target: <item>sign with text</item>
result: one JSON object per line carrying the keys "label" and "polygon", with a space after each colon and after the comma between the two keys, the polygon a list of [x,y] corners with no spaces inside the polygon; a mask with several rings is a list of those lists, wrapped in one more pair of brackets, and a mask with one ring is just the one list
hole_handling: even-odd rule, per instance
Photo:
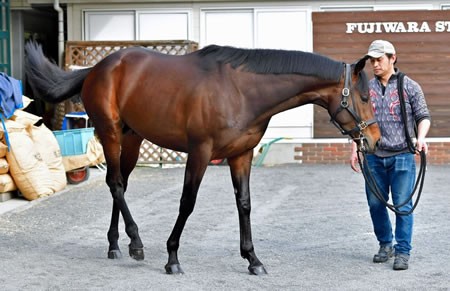
{"label": "sign with text", "polygon": [[450,21],[437,21],[431,24],[426,21],[422,22],[410,21],[408,22],[360,22],[356,23],[354,22],[346,23],[346,33],[370,33],[368,34],[377,33],[404,33],[437,32],[450,32]]}

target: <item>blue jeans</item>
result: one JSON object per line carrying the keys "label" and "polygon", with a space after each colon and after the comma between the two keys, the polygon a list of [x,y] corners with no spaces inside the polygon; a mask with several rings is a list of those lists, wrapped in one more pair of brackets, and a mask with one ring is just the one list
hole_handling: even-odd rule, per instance
{"label": "blue jeans", "polygon": [[[406,153],[384,158],[374,155],[366,155],[367,164],[369,169],[363,169],[365,171],[369,170],[374,178],[381,193],[386,201],[388,201],[390,191],[392,196],[390,203],[397,205],[408,199],[413,189],[416,176],[416,167],[414,155],[410,153]],[[388,209],[377,198],[368,186],[366,181],[366,193],[371,217],[375,234],[379,242],[380,246],[392,245],[394,237],[393,238],[392,227],[388,213]],[[406,216],[395,214],[395,239],[396,243],[394,246],[396,253],[410,254],[411,246],[413,227],[413,214],[407,215]],[[400,211],[409,211],[412,207],[412,199],[407,204],[399,208]]]}

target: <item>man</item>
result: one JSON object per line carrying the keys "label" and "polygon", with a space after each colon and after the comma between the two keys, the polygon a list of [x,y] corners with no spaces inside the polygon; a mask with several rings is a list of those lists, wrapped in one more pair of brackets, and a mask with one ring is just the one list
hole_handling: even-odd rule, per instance
{"label": "man", "polygon": [[[374,154],[366,155],[367,167],[364,171],[370,171],[386,202],[391,191],[393,205],[397,205],[406,201],[413,190],[416,174],[414,154],[409,151],[404,128],[405,124],[401,112],[397,84],[398,70],[395,66],[397,59],[395,48],[390,42],[383,40],[375,40],[370,45],[367,53],[375,76],[369,83],[371,100],[373,104],[375,116],[381,131],[381,138],[378,148]],[[379,252],[373,256],[373,262],[378,263],[386,262],[395,254],[393,270],[408,270],[413,229],[413,214],[405,215],[395,214],[395,236],[393,236],[391,224],[386,206],[379,201],[366,182],[366,194],[373,226],[375,234],[379,243]],[[422,89],[419,84],[405,75],[402,89],[405,102],[408,128],[411,137],[413,137],[414,125],[417,124],[417,134],[416,151],[423,151],[427,153],[428,149],[425,139],[430,127],[430,116]],[[350,161],[352,170],[359,172],[356,145],[354,142]],[[409,211],[412,207],[412,200],[398,209],[401,211]],[[396,244],[392,245],[395,237]]]}

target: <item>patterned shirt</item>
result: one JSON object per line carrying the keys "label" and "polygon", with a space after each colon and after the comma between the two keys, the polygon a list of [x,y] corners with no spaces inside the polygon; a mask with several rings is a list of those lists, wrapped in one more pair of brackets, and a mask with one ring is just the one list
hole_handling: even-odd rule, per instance
{"label": "patterned shirt", "polygon": [[[384,88],[377,76],[369,81],[370,95],[376,119],[380,128],[382,138],[375,154],[382,157],[387,157],[401,153],[408,152],[406,137],[405,138],[404,123],[402,117],[398,92],[397,87],[397,69],[396,73],[391,76],[385,88]],[[419,84],[405,75],[403,83],[404,95],[408,124],[408,130],[411,137],[415,137],[414,130],[414,120],[417,125],[423,119],[431,119],[430,115],[423,92]]]}

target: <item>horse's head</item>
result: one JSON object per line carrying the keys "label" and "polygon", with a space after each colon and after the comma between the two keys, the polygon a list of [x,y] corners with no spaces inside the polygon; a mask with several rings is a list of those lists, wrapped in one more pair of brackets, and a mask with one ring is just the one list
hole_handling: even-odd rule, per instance
{"label": "horse's head", "polygon": [[340,129],[342,133],[348,135],[357,143],[360,150],[367,152],[374,152],[381,136],[379,128],[375,120],[372,103],[370,99],[367,76],[363,70],[367,59],[366,56],[353,65],[346,64],[343,76],[339,85],[342,89],[340,98],[331,98],[328,109],[331,117],[331,121]]}

